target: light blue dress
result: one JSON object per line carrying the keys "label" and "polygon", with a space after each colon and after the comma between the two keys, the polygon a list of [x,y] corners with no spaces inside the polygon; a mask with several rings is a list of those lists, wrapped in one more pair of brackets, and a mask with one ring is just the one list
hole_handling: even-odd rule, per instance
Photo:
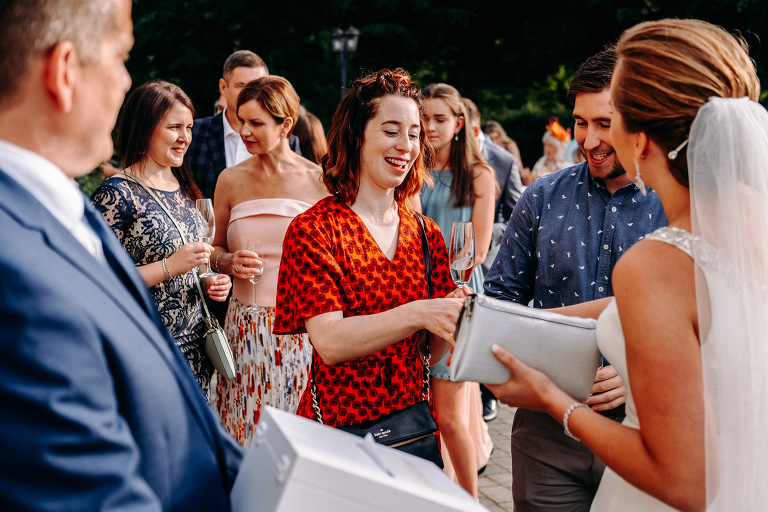
{"label": "light blue dress", "polygon": [[[449,248],[452,223],[458,221],[472,221],[472,206],[454,207],[450,194],[450,190],[453,177],[453,170],[432,170],[430,174],[434,182],[434,188],[424,184],[421,191],[421,197],[422,213],[435,221],[442,232],[447,248]],[[474,268],[468,284],[475,293],[483,293],[483,285],[484,275],[479,265]],[[449,379],[449,369],[445,362],[449,354],[446,354],[442,361],[431,367],[430,372],[433,377],[444,379]]]}

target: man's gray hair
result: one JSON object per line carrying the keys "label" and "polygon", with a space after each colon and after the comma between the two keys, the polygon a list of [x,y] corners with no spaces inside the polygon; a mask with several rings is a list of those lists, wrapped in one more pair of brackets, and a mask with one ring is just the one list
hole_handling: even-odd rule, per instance
{"label": "man's gray hair", "polygon": [[0,4],[0,83],[0,103],[9,99],[21,86],[34,59],[50,50],[57,44],[64,41],[72,42],[82,63],[90,64],[96,61],[100,45],[104,38],[117,29],[117,11],[116,0],[3,0]]}

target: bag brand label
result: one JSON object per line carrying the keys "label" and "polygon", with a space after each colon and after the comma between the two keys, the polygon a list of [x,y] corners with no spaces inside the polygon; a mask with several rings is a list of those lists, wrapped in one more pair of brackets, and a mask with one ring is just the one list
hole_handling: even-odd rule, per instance
{"label": "bag brand label", "polygon": [[373,433],[373,436],[377,438],[382,439],[388,437],[391,432],[391,430],[386,430],[382,429],[377,432]]}

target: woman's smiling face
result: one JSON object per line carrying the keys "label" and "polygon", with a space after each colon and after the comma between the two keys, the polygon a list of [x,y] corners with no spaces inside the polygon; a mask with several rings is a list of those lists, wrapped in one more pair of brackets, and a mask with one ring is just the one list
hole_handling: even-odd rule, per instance
{"label": "woman's smiling face", "polygon": [[368,121],[364,131],[360,162],[360,179],[376,188],[387,190],[396,188],[402,183],[419,155],[420,149],[420,117],[418,105],[413,99],[392,95],[382,97],[379,101],[375,116]]}
{"label": "woman's smiling face", "polygon": [[191,131],[193,123],[193,114],[186,106],[177,102],[158,123],[153,132],[148,153],[148,157],[161,167],[181,167],[183,159],[191,141]]}

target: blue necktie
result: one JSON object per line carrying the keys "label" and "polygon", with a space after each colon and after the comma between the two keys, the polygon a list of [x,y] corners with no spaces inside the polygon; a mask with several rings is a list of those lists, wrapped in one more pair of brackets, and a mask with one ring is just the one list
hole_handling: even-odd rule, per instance
{"label": "blue necktie", "polygon": [[105,224],[101,216],[91,205],[86,202],[84,213],[84,219],[97,235],[101,241],[104,255],[109,266],[120,280],[141,306],[154,320],[159,321],[159,316],[156,306],[149,298],[148,289],[136,272],[129,273],[126,269],[125,262],[130,258],[115,236]]}

